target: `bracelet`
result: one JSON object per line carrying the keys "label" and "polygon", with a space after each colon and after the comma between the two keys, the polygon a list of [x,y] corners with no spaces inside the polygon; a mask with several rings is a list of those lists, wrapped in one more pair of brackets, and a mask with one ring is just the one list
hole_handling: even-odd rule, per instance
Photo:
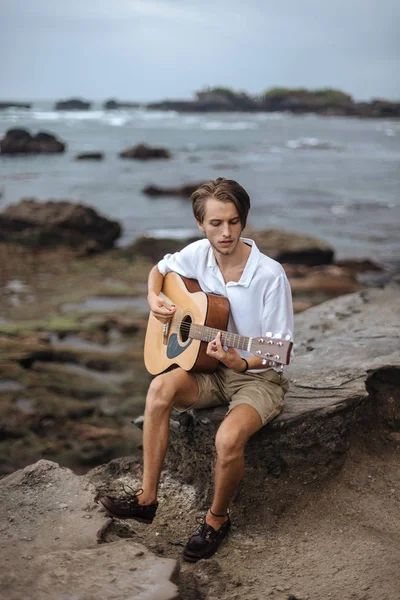
{"label": "bracelet", "polygon": [[246,366],[244,370],[242,371],[240,371],[240,373],[244,373],[249,369],[249,365],[247,360],[246,359],[242,357],[242,360],[245,362]]}

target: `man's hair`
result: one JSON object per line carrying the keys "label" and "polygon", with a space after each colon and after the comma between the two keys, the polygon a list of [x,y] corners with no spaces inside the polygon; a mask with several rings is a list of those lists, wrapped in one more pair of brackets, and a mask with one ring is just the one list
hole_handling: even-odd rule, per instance
{"label": "man's hair", "polygon": [[216,179],[205,182],[199,186],[199,188],[192,193],[191,198],[193,212],[195,217],[198,222],[203,223],[205,212],[205,208],[206,200],[211,197],[223,202],[232,202],[236,207],[243,230],[245,226],[250,206],[250,197],[244,188],[236,181],[227,179],[221,177]]}

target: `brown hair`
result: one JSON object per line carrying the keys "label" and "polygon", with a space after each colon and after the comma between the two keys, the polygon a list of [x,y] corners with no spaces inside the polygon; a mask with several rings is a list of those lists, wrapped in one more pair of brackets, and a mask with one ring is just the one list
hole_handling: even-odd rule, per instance
{"label": "brown hair", "polygon": [[242,227],[244,229],[250,207],[250,197],[243,187],[235,181],[220,177],[214,180],[205,182],[199,186],[199,188],[192,193],[191,198],[193,212],[195,217],[198,222],[203,223],[205,212],[205,205],[207,198],[212,197],[223,202],[231,202],[236,206]]}

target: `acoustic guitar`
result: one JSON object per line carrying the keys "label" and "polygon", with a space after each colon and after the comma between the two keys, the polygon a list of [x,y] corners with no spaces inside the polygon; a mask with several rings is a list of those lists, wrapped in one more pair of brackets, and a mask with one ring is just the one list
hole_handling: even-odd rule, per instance
{"label": "acoustic guitar", "polygon": [[207,344],[215,338],[216,334],[221,331],[221,345],[247,351],[263,359],[265,364],[270,361],[271,366],[289,364],[292,343],[287,335],[283,340],[281,334],[266,333],[266,337],[252,338],[226,331],[229,315],[229,301],[225,297],[203,292],[196,280],[183,277],[171,271],[165,276],[161,293],[176,309],[172,319],[165,326],[150,313],[145,339],[144,358],[146,369],[152,374],[157,375],[179,365],[185,371],[210,373],[214,372],[218,364],[218,360],[206,354]]}

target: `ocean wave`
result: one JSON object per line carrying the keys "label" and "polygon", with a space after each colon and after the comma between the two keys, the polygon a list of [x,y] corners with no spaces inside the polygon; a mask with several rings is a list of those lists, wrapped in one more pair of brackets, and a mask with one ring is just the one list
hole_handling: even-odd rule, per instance
{"label": "ocean wave", "polygon": [[306,149],[329,150],[339,150],[340,146],[330,142],[325,142],[317,138],[299,138],[297,139],[289,140],[284,144],[287,148],[296,150],[299,149]]}
{"label": "ocean wave", "polygon": [[231,131],[237,130],[256,129],[258,128],[258,124],[254,122],[244,121],[231,122],[217,121],[210,121],[202,124],[202,129],[211,130],[233,130]]}
{"label": "ocean wave", "polygon": [[175,239],[182,240],[190,238],[198,235],[198,230],[191,228],[192,229],[186,228],[164,228],[160,229],[147,229],[143,236],[159,239]]}

